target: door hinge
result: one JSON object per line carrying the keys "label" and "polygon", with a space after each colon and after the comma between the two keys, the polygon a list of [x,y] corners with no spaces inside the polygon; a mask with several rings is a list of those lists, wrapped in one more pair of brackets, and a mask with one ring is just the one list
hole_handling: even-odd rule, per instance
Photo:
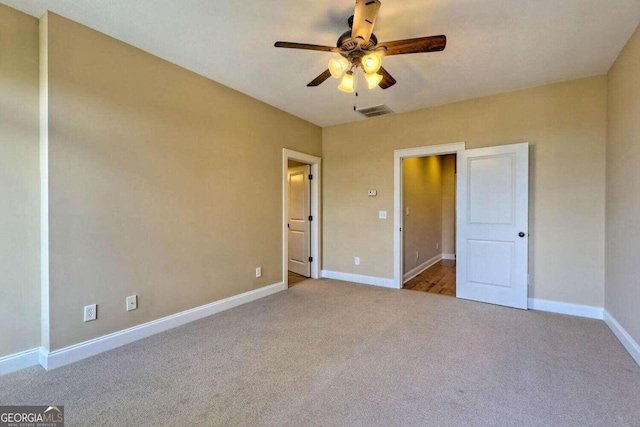
{"label": "door hinge", "polygon": [[309,221],[313,221],[313,217],[311,216],[309,216],[308,219]]}
{"label": "door hinge", "polygon": [[313,257],[309,257],[308,260],[309,262],[313,262]]}
{"label": "door hinge", "polygon": [[309,174],[308,177],[309,180],[312,180],[313,179],[313,175]]}

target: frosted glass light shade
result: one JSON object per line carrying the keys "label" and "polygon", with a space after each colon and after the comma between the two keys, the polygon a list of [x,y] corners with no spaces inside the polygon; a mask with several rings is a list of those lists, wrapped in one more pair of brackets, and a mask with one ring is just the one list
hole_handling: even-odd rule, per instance
{"label": "frosted glass light shade", "polygon": [[341,83],[338,88],[340,90],[344,92],[353,92],[354,90],[354,78],[353,73],[352,71],[348,71],[344,76]]}
{"label": "frosted glass light shade", "polygon": [[381,81],[383,77],[382,75],[375,73],[366,73],[365,76],[366,81],[367,80],[368,84],[368,88],[371,89],[375,88]]}
{"label": "frosted glass light shade", "polygon": [[373,54],[369,54],[364,56],[361,60],[362,66],[366,74],[376,73],[380,69],[381,65],[381,57],[377,55]]}
{"label": "frosted glass light shade", "polygon": [[349,65],[349,63],[345,57],[341,57],[339,58],[332,58],[329,62],[328,67],[331,74],[334,78],[339,78],[343,76]]}

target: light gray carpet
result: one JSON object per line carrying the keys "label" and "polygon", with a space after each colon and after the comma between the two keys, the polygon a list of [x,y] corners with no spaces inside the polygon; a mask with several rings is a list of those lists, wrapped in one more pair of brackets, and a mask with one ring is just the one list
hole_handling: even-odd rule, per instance
{"label": "light gray carpet", "polygon": [[0,378],[0,404],[64,404],[68,425],[161,426],[193,425],[212,426],[575,426],[640,426],[640,369],[603,322],[533,311],[526,312],[414,291],[400,291],[328,280],[306,281],[289,290],[48,373],[35,367]]}

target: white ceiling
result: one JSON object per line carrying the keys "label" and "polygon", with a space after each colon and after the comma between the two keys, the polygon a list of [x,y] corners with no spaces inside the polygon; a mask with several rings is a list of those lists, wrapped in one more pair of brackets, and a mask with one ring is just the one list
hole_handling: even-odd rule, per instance
{"label": "white ceiling", "polygon": [[[383,65],[399,82],[387,90],[361,90],[357,102],[358,107],[386,104],[396,113],[545,84],[606,73],[640,21],[640,0],[383,0],[374,32],[380,42],[440,34],[448,35],[446,51],[383,58]],[[338,80],[330,79],[316,89],[305,85],[326,69],[331,53],[273,48],[274,41],[290,41],[334,46],[339,35],[348,30],[347,19],[353,12],[354,0],[275,0],[271,1],[207,0],[0,0],[8,5],[37,17],[49,10],[79,22],[316,124],[326,126],[364,119],[353,110],[355,96],[337,91]]]}

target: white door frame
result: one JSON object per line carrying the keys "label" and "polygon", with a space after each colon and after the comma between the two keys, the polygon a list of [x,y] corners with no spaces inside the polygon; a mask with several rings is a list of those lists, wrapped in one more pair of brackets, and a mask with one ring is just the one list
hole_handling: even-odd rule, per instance
{"label": "white door frame", "polygon": [[283,282],[288,289],[288,231],[287,227],[288,219],[288,161],[293,160],[311,165],[311,174],[313,177],[311,181],[311,192],[310,199],[311,205],[310,214],[313,218],[310,228],[311,230],[311,246],[310,255],[313,260],[311,264],[311,278],[316,279],[320,279],[320,231],[319,226],[321,219],[320,215],[321,209],[320,203],[321,203],[320,191],[321,181],[321,158],[311,155],[284,148],[283,147],[282,180],[282,231],[283,253],[282,266]]}
{"label": "white door frame", "polygon": [[403,258],[403,241],[401,229],[403,225],[402,204],[402,160],[406,158],[423,157],[438,155],[455,154],[460,151],[464,151],[466,147],[466,142],[444,144],[404,149],[399,149],[394,151],[394,284],[396,289],[402,289],[403,285],[402,260]]}

